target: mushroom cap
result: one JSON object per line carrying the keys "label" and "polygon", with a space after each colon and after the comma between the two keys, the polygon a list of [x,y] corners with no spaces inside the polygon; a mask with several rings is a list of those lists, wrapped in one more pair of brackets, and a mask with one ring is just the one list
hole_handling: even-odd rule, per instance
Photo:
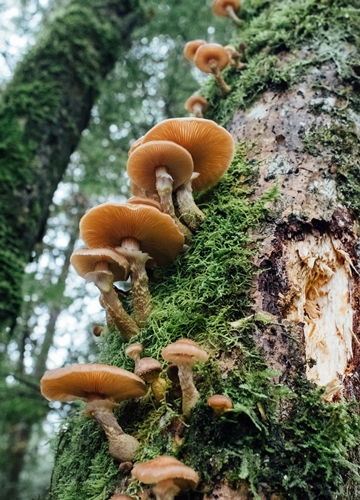
{"label": "mushroom cap", "polygon": [[151,379],[156,375],[160,374],[162,370],[161,364],[155,358],[147,357],[143,357],[138,363],[135,369],[135,374],[144,380],[147,381]]}
{"label": "mushroom cap", "polygon": [[64,402],[73,401],[77,399],[87,399],[89,395],[100,395],[99,399],[111,399],[117,401],[121,401],[145,395],[147,391],[146,384],[138,376],[124,369],[103,364],[76,364],[52,370],[45,373],[40,382],[40,387],[42,395],[47,399],[51,401],[60,401]]}
{"label": "mushroom cap", "polygon": [[133,343],[135,344],[131,344],[126,348],[125,352],[126,356],[131,357],[139,355],[143,352],[143,348],[142,344],[138,343]]}
{"label": "mushroom cap", "polygon": [[185,45],[183,53],[186,59],[190,60],[188,61],[193,61],[194,59],[195,54],[199,47],[207,43],[205,40],[199,39],[198,39],[187,42]]}
{"label": "mushroom cap", "polygon": [[214,14],[220,17],[228,17],[228,14],[226,8],[229,6],[233,8],[234,12],[237,12],[240,8],[240,1],[238,0],[214,0],[212,7]]}
{"label": "mushroom cap", "polygon": [[209,397],[207,401],[207,405],[211,407],[216,413],[222,413],[227,410],[233,408],[233,404],[230,398],[224,395],[216,394],[210,397]]}
{"label": "mushroom cap", "polygon": [[94,271],[97,264],[101,262],[108,262],[110,272],[114,275],[114,281],[123,281],[127,280],[129,272],[129,264],[126,259],[112,248],[81,248],[74,251],[71,256],[70,261],[78,275],[84,277],[88,273]]}
{"label": "mushroom cap", "polygon": [[134,151],[134,150],[142,144],[143,136],[134,141],[130,147],[129,151],[128,152],[128,156],[130,156]]}
{"label": "mushroom cap", "polygon": [[184,242],[184,237],[177,228],[170,216],[161,212],[156,208],[149,206],[130,204],[121,204],[105,203],[89,210],[82,218],[80,222],[80,236],[90,248],[108,246],[113,248],[120,247],[123,238],[133,238],[139,241],[141,250],[153,257],[158,265],[164,265],[172,261],[182,249]]}
{"label": "mushroom cap", "polygon": [[136,185],[150,192],[156,190],[156,177],[155,172],[157,167],[164,166],[173,179],[173,188],[174,190],[184,183],[189,180],[193,172],[193,161],[190,153],[183,147],[174,142],[162,140],[148,141],[137,148],[128,159],[127,166],[127,171],[129,176]]}
{"label": "mushroom cap", "polygon": [[199,481],[198,474],[191,468],[185,465],[173,457],[167,456],[161,456],[152,460],[135,465],[131,472],[133,477],[146,484],[152,484],[167,480],[174,480],[183,490],[194,489],[197,485]]}
{"label": "mushroom cap", "polygon": [[142,205],[150,206],[156,208],[160,211],[162,211],[160,203],[154,199],[143,196],[133,196],[126,201],[127,204]]}
{"label": "mushroom cap", "polygon": [[187,100],[184,105],[184,107],[189,113],[193,113],[193,109],[195,105],[199,105],[202,107],[202,111],[206,111],[208,109],[209,105],[208,101],[203,97],[198,95],[191,95]]}
{"label": "mushroom cap", "polygon": [[205,118],[186,117],[180,118],[167,119],[158,124],[148,131],[144,137],[144,143],[155,140],[162,140],[173,141],[188,150],[192,157],[194,164],[194,172],[201,174],[191,182],[194,191],[200,191],[212,186],[218,181],[228,168],[234,155],[235,147],[234,140],[228,131],[211,120],[203,119]]}
{"label": "mushroom cap", "polygon": [[192,365],[199,361],[204,362],[208,360],[208,354],[195,342],[189,339],[179,339],[179,340],[169,345],[162,350],[162,355],[163,359],[169,362],[173,363],[177,365],[182,364],[188,364]]}
{"label": "mushroom cap", "polygon": [[210,65],[210,61],[216,61],[219,71],[222,71],[230,62],[230,58],[228,52],[219,44],[213,43],[209,43],[202,46],[197,50],[194,58],[194,62],[199,69],[204,72],[208,73],[212,72]]}

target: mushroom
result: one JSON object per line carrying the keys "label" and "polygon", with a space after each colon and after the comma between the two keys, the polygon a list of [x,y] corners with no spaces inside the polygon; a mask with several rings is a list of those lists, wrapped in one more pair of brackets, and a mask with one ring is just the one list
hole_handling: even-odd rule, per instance
{"label": "mushroom", "polygon": [[155,126],[146,133],[143,139],[144,143],[157,140],[172,141],[183,147],[191,154],[194,165],[194,177],[181,185],[176,192],[179,212],[181,217],[190,228],[196,230],[205,216],[195,203],[193,198],[192,191],[201,191],[213,186],[227,170],[233,158],[235,146],[232,136],[222,127],[218,125],[213,121],[200,118],[176,118],[165,120]]}
{"label": "mushroom", "polygon": [[240,70],[245,68],[246,66],[247,65],[240,61],[241,55],[236,49],[233,45],[227,45],[223,47],[227,52],[229,56],[230,62],[230,66],[234,67],[234,69],[236,69]]}
{"label": "mushroom", "polygon": [[136,148],[140,146],[142,144],[143,136],[139,138],[132,143],[128,152],[128,156],[130,156]]}
{"label": "mushroom", "polygon": [[133,373],[117,367],[100,364],[77,364],[52,370],[45,373],[40,382],[41,393],[47,400],[66,402],[82,399],[87,402],[83,416],[96,419],[101,425],[109,441],[109,453],[117,460],[121,462],[133,462],[139,443],[134,437],[124,433],[113,414],[113,409],[117,406],[116,401],[121,401],[146,395],[147,389],[145,383]]}
{"label": "mushroom", "polygon": [[211,407],[214,412],[218,415],[223,415],[225,412],[230,411],[233,409],[233,405],[231,400],[228,396],[216,394],[208,398],[207,403],[208,406]]}
{"label": "mushroom", "polygon": [[161,207],[164,213],[170,215],[180,230],[185,236],[189,236],[189,230],[176,218],[172,197],[172,192],[182,184],[190,179],[193,172],[193,161],[189,152],[181,146],[173,142],[160,140],[158,141],[148,141],[137,148],[128,159],[127,166],[127,171],[130,178],[134,183],[146,192],[150,192],[157,191],[160,198]]}
{"label": "mushroom", "polygon": [[136,367],[140,360],[140,355],[143,351],[143,347],[142,344],[138,343],[133,343],[135,344],[131,344],[126,348],[125,352],[126,356],[127,356],[133,359]]}
{"label": "mushroom", "polygon": [[184,48],[183,55],[184,53],[185,58],[192,62],[194,61],[194,58],[195,54],[199,47],[207,43],[206,41],[201,39],[191,41],[187,42]]}
{"label": "mushroom", "polygon": [[148,279],[145,267],[150,255],[158,265],[165,265],[172,261],[183,248],[184,237],[179,231],[170,216],[151,206],[134,204],[122,204],[104,203],[88,211],[80,221],[80,236],[90,248],[102,246],[109,246],[126,258],[129,263],[135,319],[138,326],[143,326],[151,311],[151,297],[148,287]]}
{"label": "mushroom", "polygon": [[219,17],[230,17],[237,25],[242,26],[244,21],[240,20],[236,14],[236,13],[240,8],[240,0],[214,0],[212,5],[212,9],[215,15]]}
{"label": "mushroom", "polygon": [[127,496],[129,495],[121,494],[115,494],[108,500],[134,500],[133,497]]}
{"label": "mushroom", "polygon": [[187,491],[196,488],[199,481],[198,473],[173,457],[167,456],[161,456],[143,463],[136,464],[132,471],[132,476],[141,482],[147,484],[157,484],[152,488],[157,500],[173,500],[176,495],[181,491]]}
{"label": "mushroom", "polygon": [[129,272],[129,264],[126,258],[111,248],[81,248],[74,251],[71,256],[70,261],[77,273],[88,281],[94,282],[101,293],[101,304],[105,309],[112,322],[120,332],[124,340],[128,340],[139,332],[139,328],[135,321],[129,316],[123,308],[113,287],[114,281],[122,281],[127,279]]}
{"label": "mushroom", "polygon": [[100,337],[103,330],[103,327],[99,325],[97,325],[93,327],[93,335],[97,337]]}
{"label": "mushroom", "polygon": [[203,117],[203,112],[205,112],[208,108],[209,104],[207,100],[203,97],[198,95],[193,95],[188,98],[184,105],[184,108],[190,113],[194,114],[196,117],[201,118]]}
{"label": "mushroom", "polygon": [[227,85],[220,72],[230,63],[230,59],[228,53],[222,45],[214,43],[208,43],[208,44],[200,46],[195,55],[194,60],[195,65],[202,71],[206,73],[213,73],[215,80],[223,95],[226,96],[230,93],[231,87]]}
{"label": "mushroom", "polygon": [[155,359],[151,357],[145,357],[140,359],[136,365],[134,373],[146,382],[150,383],[151,389],[153,394],[156,401],[159,402],[164,399],[166,391],[167,385],[164,379],[160,378],[160,374],[162,370],[161,364]]}
{"label": "mushroom", "polygon": [[191,410],[196,404],[200,396],[193,382],[192,369],[196,362],[199,361],[204,362],[208,360],[208,354],[193,341],[189,339],[181,339],[166,347],[162,351],[162,355],[163,359],[178,366],[178,374],[182,391],[182,403],[183,415],[186,417],[190,416]]}

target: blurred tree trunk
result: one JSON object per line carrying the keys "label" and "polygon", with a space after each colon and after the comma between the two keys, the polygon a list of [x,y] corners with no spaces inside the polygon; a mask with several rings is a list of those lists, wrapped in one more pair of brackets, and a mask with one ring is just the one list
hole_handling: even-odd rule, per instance
{"label": "blurred tree trunk", "polygon": [[[65,290],[67,277],[69,272],[70,258],[78,238],[78,228],[80,219],[85,213],[89,206],[88,200],[77,192],[69,201],[68,206],[76,209],[76,215],[71,218],[68,225],[69,243],[63,255],[64,262],[56,284],[56,298],[47,304],[49,317],[44,336],[38,355],[33,357],[34,366],[31,376],[26,374],[24,364],[25,342],[30,336],[32,330],[28,325],[31,319],[30,317],[24,326],[25,332],[20,341],[18,371],[14,374],[20,383],[27,380],[31,385],[29,390],[26,385],[22,385],[23,390],[28,390],[30,395],[38,387],[39,381],[45,372],[49,351],[53,345],[57,321],[59,316],[63,310],[62,300]],[[6,457],[6,467],[1,477],[0,487],[3,500],[21,500],[22,494],[19,481],[24,465],[24,461],[30,439],[33,426],[41,422],[45,416],[45,412],[36,413],[36,418],[30,417],[22,412],[18,413],[14,412],[11,425],[8,429],[8,436],[3,438],[7,441],[7,446],[2,448],[3,453]]]}
{"label": "blurred tree trunk", "polygon": [[132,30],[144,21],[137,0],[71,0],[67,5],[43,31],[36,44],[18,65],[13,78],[1,96],[0,110],[0,193],[2,204],[0,219],[1,242],[0,253],[0,326],[13,326],[21,303],[21,288],[24,265],[29,262],[34,247],[42,238],[53,194],[65,170],[71,155],[88,123],[91,109],[99,93],[102,81],[114,65],[119,56],[129,48]]}

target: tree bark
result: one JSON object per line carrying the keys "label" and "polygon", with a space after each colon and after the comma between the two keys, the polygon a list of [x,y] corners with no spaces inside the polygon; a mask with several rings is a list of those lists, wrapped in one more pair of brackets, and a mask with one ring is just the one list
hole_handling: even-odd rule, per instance
{"label": "tree bark", "polygon": [[102,81],[125,49],[129,49],[131,33],[143,20],[138,0],[106,0],[102,2],[95,0],[71,0],[39,38],[37,43],[19,64],[12,80],[4,91],[0,105],[0,193],[2,201],[0,220],[1,239],[0,258],[0,325],[7,326],[13,324],[21,303],[21,287],[24,265],[29,262],[35,244],[41,242],[53,194],[66,168],[70,156],[79,141],[82,130],[87,126],[91,109],[99,93]]}
{"label": "tree bark", "polygon": [[[360,187],[359,164],[359,104],[358,94],[360,9],[357,1],[325,0],[280,1],[276,4],[265,1],[245,1],[242,16],[247,23],[236,41],[246,44],[246,68],[240,72],[233,68],[224,73],[233,90],[225,100],[210,82],[201,90],[212,104],[207,116],[226,125],[236,141],[245,141],[246,148],[240,147],[228,175],[213,191],[200,197],[207,215],[188,252],[170,269],[157,272],[154,318],[139,338],[146,347],[144,355],[158,356],[165,345],[185,335],[208,346],[214,364],[195,370],[195,382],[201,397],[184,427],[180,410],[170,392],[167,402],[177,415],[162,407],[156,417],[143,401],[131,404],[132,419],[126,423],[138,433],[141,461],[163,454],[172,454],[200,473],[198,490],[187,494],[192,500],[230,500],[331,499],[354,500],[359,497],[358,477],[359,413],[359,316],[360,312],[357,235]],[[94,473],[86,470],[96,463],[100,477],[101,444],[87,441],[88,425],[75,419],[62,432],[49,499],[59,500],[65,488],[68,499],[75,500],[91,485],[107,498],[113,493],[140,494],[142,499],[151,498],[151,489],[141,490],[126,476],[107,466],[108,482],[99,487]],[[234,410],[219,418],[206,405],[207,396],[224,392],[234,400]],[[101,359],[126,367],[126,358],[108,343]],[[65,482],[77,463],[82,468],[84,485]],[[73,436],[81,435],[83,440],[81,451]],[[89,457],[80,453],[91,446]],[[165,278],[166,284],[161,287],[159,278]],[[136,414],[142,425],[134,424]],[[255,269],[248,262],[252,256]],[[126,407],[120,414],[125,419]]]}

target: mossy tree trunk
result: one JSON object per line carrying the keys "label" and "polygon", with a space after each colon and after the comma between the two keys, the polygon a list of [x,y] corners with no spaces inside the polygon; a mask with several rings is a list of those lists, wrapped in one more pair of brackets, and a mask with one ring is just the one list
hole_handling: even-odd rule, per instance
{"label": "mossy tree trunk", "polygon": [[[224,77],[233,90],[225,100],[211,80],[202,90],[212,105],[206,116],[226,126],[239,144],[233,164],[218,186],[196,200],[207,216],[187,253],[166,269],[157,271],[152,286],[155,305],[147,328],[142,329],[139,339],[144,345],[144,355],[160,358],[161,348],[180,337],[190,337],[209,350],[211,361],[195,369],[195,379],[201,398],[184,427],[180,405],[170,390],[166,403],[156,409],[150,396],[135,403],[124,404],[117,414],[124,430],[140,439],[139,462],[164,454],[174,455],[200,473],[199,489],[187,494],[190,499],[226,500],[331,499],[355,500],[360,497],[357,451],[360,442],[359,397],[359,281],[357,231],[360,205],[359,144],[360,5],[358,1],[326,0],[281,1],[247,0],[240,15],[246,23],[232,43],[246,42],[245,70],[227,69]],[[51,500],[75,500],[91,493],[94,498],[109,498],[113,491],[139,495],[139,486],[117,468],[109,456],[104,436],[94,422],[84,419],[79,412],[61,433],[50,495]],[[133,369],[116,331],[105,333],[100,361]],[[226,393],[234,401],[234,411],[218,418],[206,404],[206,398],[215,393]],[[151,489],[146,488],[140,498],[149,498]]]}
{"label": "mossy tree trunk", "polygon": [[129,48],[131,34],[135,26],[143,22],[138,0],[71,0],[43,32],[36,44],[18,66],[14,76],[2,95],[0,104],[0,190],[2,203],[0,217],[1,244],[0,253],[0,326],[9,325],[15,320],[21,301],[21,287],[24,265],[29,262],[34,247],[42,238],[53,194],[65,170],[71,154],[78,143],[82,130],[87,126],[91,109],[98,94],[103,80],[123,51]]}

